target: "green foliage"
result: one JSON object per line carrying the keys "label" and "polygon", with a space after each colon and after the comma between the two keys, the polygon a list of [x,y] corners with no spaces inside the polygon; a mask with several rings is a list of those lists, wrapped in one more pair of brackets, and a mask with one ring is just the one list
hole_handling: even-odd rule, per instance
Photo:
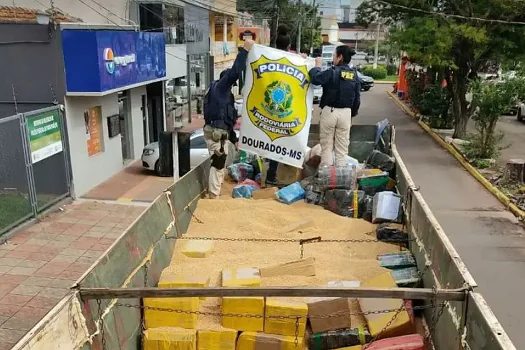
{"label": "green foliage", "polygon": [[363,67],[362,72],[364,75],[369,76],[375,79],[383,79],[387,77],[387,70],[385,66],[379,65],[375,68],[374,69],[372,65],[368,65]]}
{"label": "green foliage", "polygon": [[489,82],[478,80],[473,81],[471,85],[472,94],[472,104],[476,111],[473,116],[477,132],[467,138],[471,143],[465,147],[465,155],[470,159],[479,159],[496,158],[499,153],[499,144],[503,138],[503,134],[496,131],[497,122],[502,114],[507,110],[509,105],[515,100],[516,96],[522,93],[524,82],[522,79],[512,79],[501,83]]}
{"label": "green foliage", "polygon": [[401,23],[401,27],[391,30],[390,40],[399,45],[401,49],[406,51],[411,61],[425,67],[440,68],[447,68],[449,87],[452,92],[453,105],[452,109],[456,128],[455,137],[465,137],[467,122],[472,112],[466,99],[469,84],[483,68],[490,64],[499,63],[511,60],[510,66],[516,65],[517,58],[525,56],[525,26],[519,26],[502,23],[495,23],[442,16],[433,16],[417,10],[444,13],[451,15],[508,21],[522,21],[525,17],[525,8],[522,1],[496,0],[473,1],[469,0],[444,0],[437,3],[433,0],[391,0],[387,2],[366,1],[358,8],[357,22],[362,24],[373,23],[377,18],[381,18],[382,23],[391,24]]}
{"label": "green foliage", "polygon": [[449,112],[451,101],[451,96],[449,91],[445,88],[443,88],[440,82],[435,82],[430,84],[426,84],[426,77],[424,73],[420,73],[413,71],[407,71],[408,91],[410,101],[420,114],[424,116],[430,127],[438,129],[448,129],[452,128],[452,118]]}
{"label": "green foliage", "polygon": [[388,64],[386,67],[387,73],[387,75],[397,75],[397,66],[392,64]]}

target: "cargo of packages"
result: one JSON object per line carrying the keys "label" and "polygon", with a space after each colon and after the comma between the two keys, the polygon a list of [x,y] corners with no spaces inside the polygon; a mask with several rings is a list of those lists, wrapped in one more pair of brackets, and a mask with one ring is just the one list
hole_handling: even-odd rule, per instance
{"label": "cargo of packages", "polygon": [[[415,185],[396,149],[394,129],[381,123],[377,125],[356,125],[351,128],[349,155],[353,172],[330,169],[316,176],[317,169],[310,169],[318,181],[316,188],[322,195],[300,200],[293,192],[293,204],[286,205],[273,198],[263,200],[230,198],[235,184],[225,178],[220,199],[205,199],[211,162],[207,158],[153,201],[56,306],[15,348],[20,349],[54,349],[59,341],[62,349],[102,349],[157,350],[300,350],[313,349],[325,350],[438,350],[467,349],[516,350],[477,289],[477,285]],[[362,184],[362,190],[375,191],[385,185],[386,176],[388,172],[388,182],[380,203],[365,195],[367,220],[338,215],[310,202],[320,200],[330,189],[355,190],[358,179],[372,175]],[[239,181],[259,176],[264,185],[264,174],[255,174],[261,167],[241,165],[228,168]],[[309,130],[295,131],[309,135],[311,148],[319,143],[319,126],[314,124]],[[307,74],[307,69],[299,65],[300,56],[290,56],[291,64]],[[406,283],[417,274],[419,283],[401,289],[396,283]],[[409,250],[414,259],[387,259]],[[424,349],[422,340],[428,333],[432,342]],[[268,49],[269,60],[283,51]],[[213,249],[204,248],[199,242],[213,242]],[[284,305],[282,301],[294,302],[301,306]],[[57,332],[68,327],[76,332]],[[302,323],[305,313],[309,319]],[[261,67],[268,62],[256,63]]]}

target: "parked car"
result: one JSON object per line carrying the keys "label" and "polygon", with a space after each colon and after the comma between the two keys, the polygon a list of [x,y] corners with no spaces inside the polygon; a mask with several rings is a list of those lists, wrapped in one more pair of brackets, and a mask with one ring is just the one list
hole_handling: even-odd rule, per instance
{"label": "parked car", "polygon": [[516,105],[516,112],[517,120],[519,121],[523,121],[525,117],[525,103],[521,102],[517,102]]}
{"label": "parked car", "polygon": [[[193,168],[197,166],[205,159],[210,156],[207,147],[204,137],[203,129],[198,129],[191,134],[190,139],[190,167]],[[159,146],[158,142],[151,142],[143,148],[142,159],[143,168],[154,171],[157,175],[160,173],[159,150]],[[236,130],[237,136],[240,133]]]}
{"label": "parked car", "polygon": [[323,91],[323,90],[322,86],[314,86],[313,89],[314,89],[314,93],[313,102],[314,104],[318,104],[320,101]]}
{"label": "parked car", "polygon": [[372,77],[364,75],[359,71],[357,71],[357,73],[361,83],[361,90],[364,91],[369,91],[374,85],[374,80]]}

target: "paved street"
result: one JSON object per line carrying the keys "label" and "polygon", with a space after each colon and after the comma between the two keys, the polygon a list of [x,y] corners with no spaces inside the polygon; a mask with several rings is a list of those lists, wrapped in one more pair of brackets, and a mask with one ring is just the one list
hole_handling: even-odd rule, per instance
{"label": "paved street", "polygon": [[509,147],[502,150],[498,163],[504,165],[508,159],[525,159],[525,122],[518,122],[516,116],[503,116],[498,124],[498,129],[504,133],[504,138],[500,146]]}
{"label": "paved street", "polygon": [[[385,93],[391,86],[376,85],[369,93],[364,93],[360,114],[353,123],[374,123],[386,117],[396,126],[396,140],[399,151],[416,185],[420,186],[421,193],[463,259],[479,286],[479,290],[484,296],[518,349],[525,349],[525,335],[522,330],[522,326],[525,322],[525,303],[523,299],[525,287],[525,233],[513,215],[504,209],[500,202],[482,187],[448,152],[444,150],[413,121],[398,109]],[[525,132],[525,124],[519,125],[512,121],[506,124],[506,119],[500,124],[512,132],[514,140],[518,139],[520,129]],[[514,151],[509,149],[506,154],[513,157],[522,154],[516,145]]]}

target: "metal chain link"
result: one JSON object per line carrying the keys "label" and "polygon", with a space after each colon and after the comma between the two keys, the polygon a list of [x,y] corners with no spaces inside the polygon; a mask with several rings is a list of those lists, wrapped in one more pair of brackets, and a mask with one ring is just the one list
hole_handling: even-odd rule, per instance
{"label": "metal chain link", "polygon": [[298,349],[299,338],[299,334],[300,318],[298,317],[296,318],[295,327],[295,331],[294,348],[297,349]]}
{"label": "metal chain link", "polygon": [[[432,321],[427,333],[425,337],[425,344],[429,344],[438,322],[442,315],[444,311],[446,305],[448,305],[448,302],[444,301],[436,314],[434,311],[432,314]],[[431,303],[434,307],[435,308],[437,308],[437,290],[435,286],[433,286],[434,296]]]}
{"label": "metal chain link", "polygon": [[[145,319],[144,310],[142,310],[141,315],[141,325],[142,331],[141,335],[142,345],[143,350],[145,347],[145,337],[144,335],[147,328],[146,329],[146,324]],[[146,261],[145,265],[144,266],[144,287],[147,287],[148,285],[149,262],[150,261]]]}
{"label": "metal chain link", "polygon": [[186,209],[190,212],[191,216],[195,219],[197,223],[202,224],[203,224],[205,223],[198,218],[196,216],[193,211],[188,207],[190,206],[186,207]]}
{"label": "metal chain link", "polygon": [[297,239],[275,238],[247,238],[213,237],[187,236],[178,237],[168,237],[170,238],[186,240],[195,240],[214,241],[237,242],[251,242],[274,243],[301,243],[305,244],[328,243],[377,243],[381,242],[386,243],[405,243],[413,239],[405,240],[388,240],[366,239],[328,239],[316,238],[316,240],[309,241],[304,239]]}
{"label": "metal chain link", "polygon": [[[323,315],[312,315],[308,316],[300,315],[271,315],[273,316],[258,314],[250,314],[210,312],[185,310],[168,308],[156,307],[123,303],[115,303],[115,306],[139,309],[145,309],[154,311],[167,312],[179,314],[191,315],[216,316],[256,319],[266,318],[284,320],[294,320],[306,318],[313,319],[326,319],[335,317],[340,318],[340,317],[355,316],[377,315],[395,312],[400,312],[398,308],[392,309],[379,310],[364,312],[339,312]],[[416,310],[421,310],[435,307],[428,303],[427,305],[417,306],[412,309]]]}
{"label": "metal chain link", "polygon": [[398,309],[394,309],[395,313],[393,316],[381,330],[370,342],[363,347],[363,350],[366,350],[370,345],[371,344],[380,339],[380,338],[388,329],[397,318],[398,316],[401,312],[406,310],[405,304],[403,302],[402,304]]}
{"label": "metal chain link", "polygon": [[99,325],[100,329],[100,335],[102,347],[103,350],[107,350],[106,345],[105,332],[105,328],[104,319],[102,313],[101,300],[99,299],[97,299],[98,310],[98,314],[100,323]]}

